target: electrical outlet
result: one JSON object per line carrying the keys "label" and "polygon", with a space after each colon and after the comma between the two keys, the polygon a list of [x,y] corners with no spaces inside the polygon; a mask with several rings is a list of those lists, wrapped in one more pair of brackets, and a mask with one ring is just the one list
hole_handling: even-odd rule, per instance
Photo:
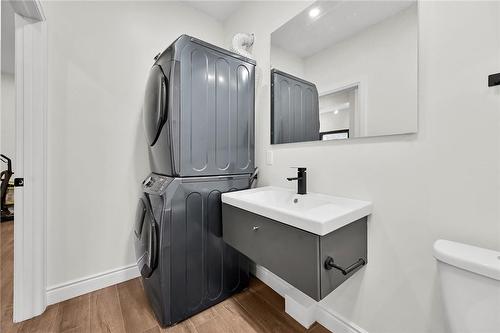
{"label": "electrical outlet", "polygon": [[274,161],[274,154],[272,150],[267,150],[266,153],[266,164],[269,165],[273,165]]}

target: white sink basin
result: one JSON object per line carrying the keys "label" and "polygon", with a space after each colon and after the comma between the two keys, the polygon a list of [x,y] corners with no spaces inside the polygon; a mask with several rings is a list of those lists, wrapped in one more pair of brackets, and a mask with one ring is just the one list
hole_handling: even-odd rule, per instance
{"label": "white sink basin", "polygon": [[222,202],[283,223],[315,234],[323,236],[348,224],[368,215],[372,213],[372,206],[370,202],[326,195],[314,193],[309,193],[305,195],[298,195],[295,191],[277,187],[268,186],[259,188],[226,193],[222,194]]}

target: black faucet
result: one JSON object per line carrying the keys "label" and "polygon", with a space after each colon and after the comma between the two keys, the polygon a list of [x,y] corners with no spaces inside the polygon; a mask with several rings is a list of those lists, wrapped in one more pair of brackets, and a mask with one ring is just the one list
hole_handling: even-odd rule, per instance
{"label": "black faucet", "polygon": [[295,177],[287,178],[288,181],[297,180],[297,194],[302,195],[307,194],[307,177],[306,168],[304,167],[298,167],[297,177]]}

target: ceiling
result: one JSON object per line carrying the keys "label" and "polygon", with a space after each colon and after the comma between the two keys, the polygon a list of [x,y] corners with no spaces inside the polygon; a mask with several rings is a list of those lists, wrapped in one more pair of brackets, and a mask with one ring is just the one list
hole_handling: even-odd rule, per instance
{"label": "ceiling", "polygon": [[189,0],[183,2],[193,8],[197,9],[222,22],[228,19],[245,1],[194,1]]}
{"label": "ceiling", "polygon": [[10,3],[6,1],[1,1],[1,72],[13,74],[14,73],[15,61],[14,50],[15,44],[14,33],[15,29],[14,16],[14,11]]}
{"label": "ceiling", "polygon": [[[302,58],[306,58],[350,36],[390,17],[415,4],[417,1],[317,1],[272,33],[272,45],[277,46]],[[309,12],[314,8],[319,8],[319,15],[313,18],[310,17]]]}
{"label": "ceiling", "polygon": [[[286,23],[272,34],[272,43],[303,58],[316,53],[324,48],[340,41],[351,35],[387,18],[414,4],[414,1],[317,1]],[[8,1],[1,1],[1,38],[2,44],[1,67],[3,72],[14,73],[14,11]],[[238,9],[243,5],[245,1],[196,1],[186,0],[185,4],[202,12],[222,22],[226,20]],[[309,10],[315,7],[319,7],[322,13],[312,20],[309,16]]]}
{"label": "ceiling", "polygon": [[[9,1],[2,1],[1,2],[1,71],[12,74],[14,73],[15,63],[15,56],[14,49],[15,45],[14,32],[15,27],[14,20],[14,11]],[[187,5],[201,11],[222,22],[228,19],[245,1],[188,1],[183,2]]]}

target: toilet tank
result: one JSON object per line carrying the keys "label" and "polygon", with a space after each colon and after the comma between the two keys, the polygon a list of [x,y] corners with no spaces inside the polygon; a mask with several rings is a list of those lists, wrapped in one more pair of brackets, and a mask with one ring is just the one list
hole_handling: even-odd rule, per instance
{"label": "toilet tank", "polygon": [[499,332],[500,326],[500,252],[445,240],[439,240],[434,243],[434,256],[438,261],[438,271],[440,278],[444,305],[451,332],[476,333],[486,333]]}

